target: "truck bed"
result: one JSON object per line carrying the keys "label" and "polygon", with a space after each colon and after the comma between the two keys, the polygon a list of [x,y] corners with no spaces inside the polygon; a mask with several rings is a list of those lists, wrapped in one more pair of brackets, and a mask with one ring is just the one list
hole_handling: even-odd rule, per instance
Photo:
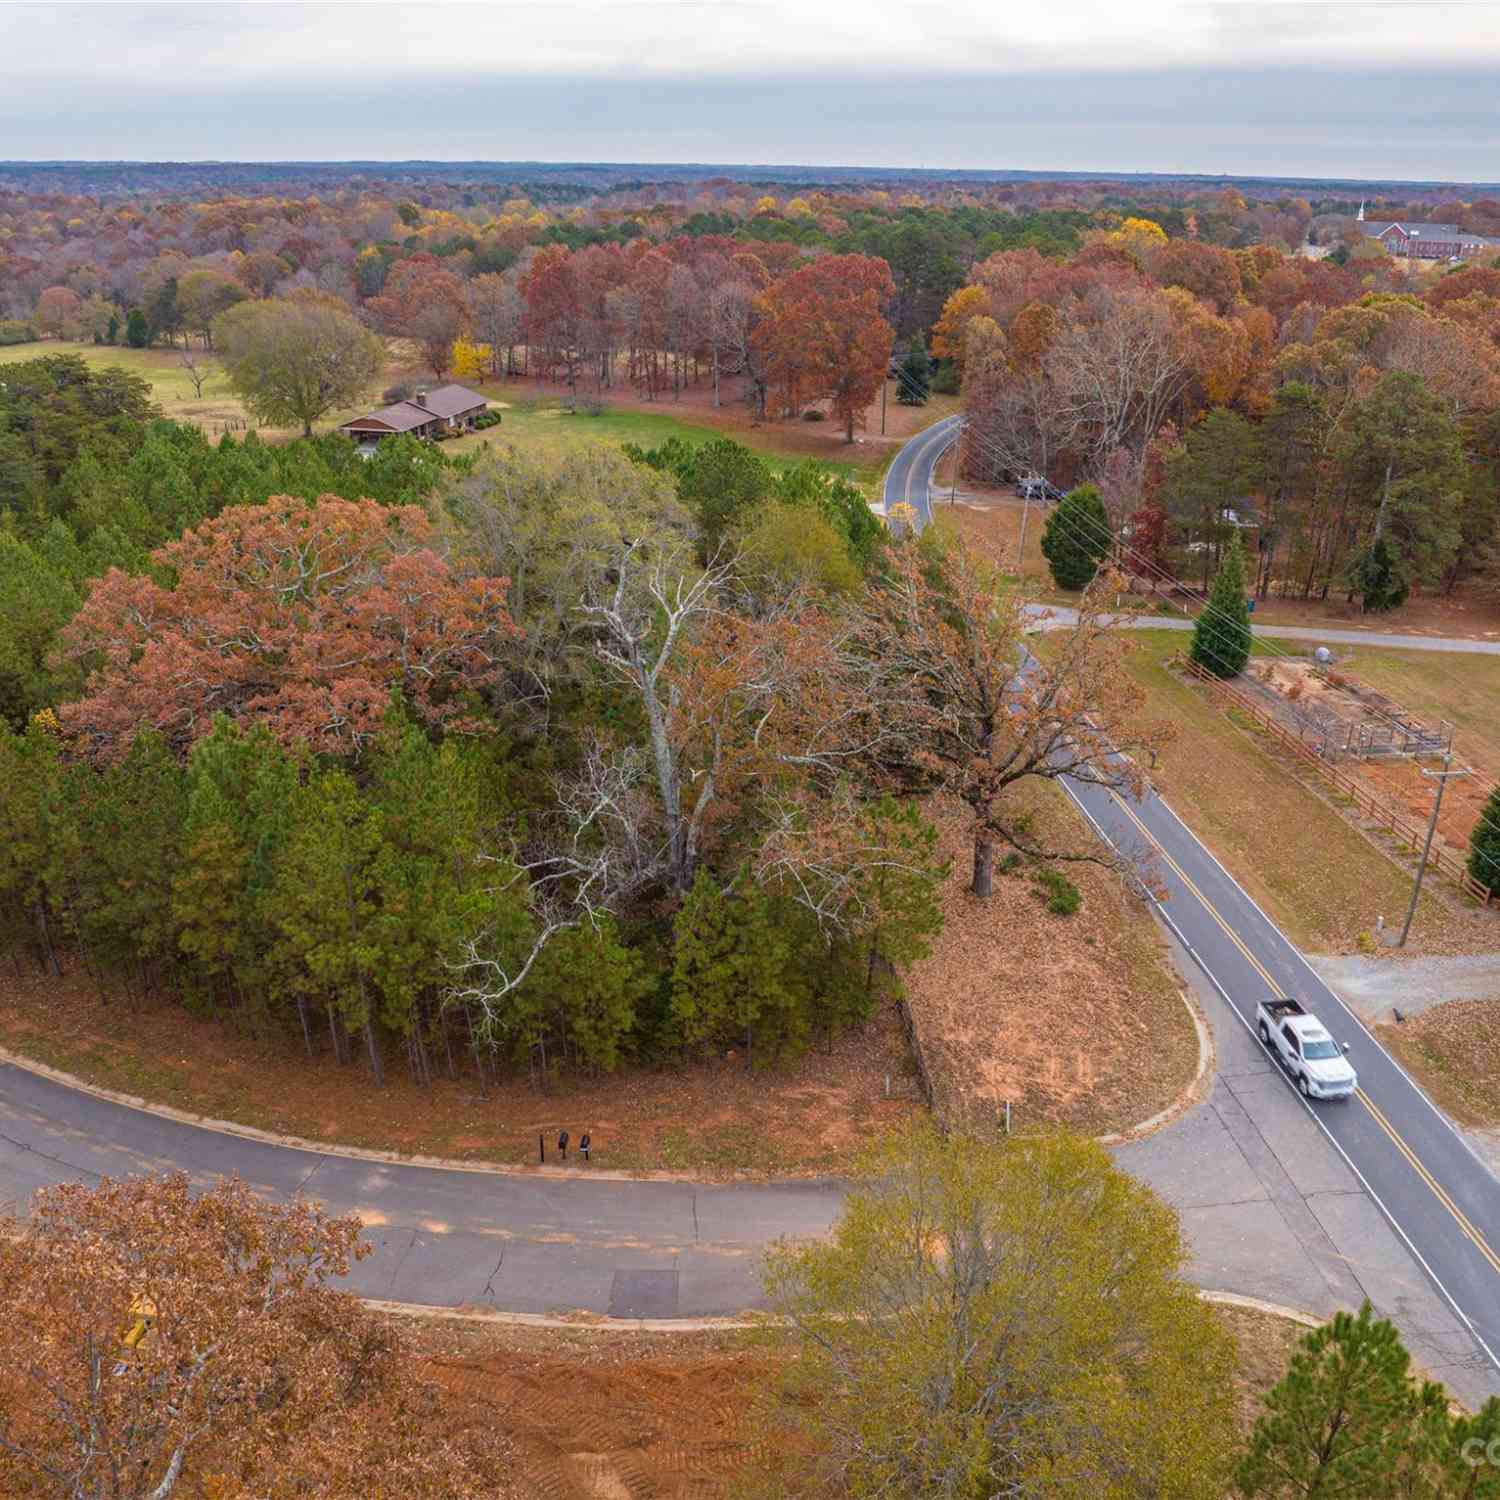
{"label": "truck bed", "polygon": [[1288,998],[1284,999],[1268,999],[1260,1002],[1260,1009],[1274,1021],[1279,1022],[1290,1016],[1303,1016],[1308,1014],[1297,999]]}

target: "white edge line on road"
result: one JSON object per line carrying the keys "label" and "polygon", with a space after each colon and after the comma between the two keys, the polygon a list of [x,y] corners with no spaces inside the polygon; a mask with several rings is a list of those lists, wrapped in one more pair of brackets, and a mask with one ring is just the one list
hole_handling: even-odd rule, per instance
{"label": "white edge line on road", "polygon": [[1251,894],[1231,873],[1162,795],[1153,787],[1150,793],[1236,890],[1240,892],[1267,925],[1283,943],[1317,986],[1329,996],[1346,1017],[1387,1060],[1426,1105],[1431,1113],[1455,1138],[1490,1179],[1496,1179],[1496,1173],[1475,1150],[1462,1131],[1433,1101],[1420,1084],[1403,1065],[1377,1038],[1310,963],[1300,949],[1269,916]]}
{"label": "white edge line on road", "polygon": [[[1500,1361],[1440,1279],[1434,1272],[1401,1225],[1318,1114],[1290,1083],[1283,1069],[1277,1067],[1272,1070],[1280,1075],[1290,1094],[1312,1119],[1346,1164],[1409,1251],[1496,1370],[1500,1372]],[[1203,956],[1188,943],[1185,936],[1159,900],[1147,889],[1146,894],[1161,917],[1249,1033],[1259,1050],[1264,1051],[1252,1025],[1240,1011]],[[1106,833],[1065,778],[1061,778],[1064,790],[1103,842],[1110,848],[1120,848]],[[1273,922],[1272,927],[1285,939]],[[1237,885],[1225,869],[1224,874]]]}

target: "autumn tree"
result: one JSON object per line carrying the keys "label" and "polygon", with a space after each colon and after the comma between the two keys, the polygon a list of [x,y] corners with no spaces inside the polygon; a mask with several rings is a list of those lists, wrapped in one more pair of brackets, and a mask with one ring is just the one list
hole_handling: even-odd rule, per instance
{"label": "autumn tree", "polygon": [[504,1476],[504,1443],[476,1424],[458,1443],[430,1441],[434,1400],[416,1380],[401,1339],[331,1284],[367,1253],[356,1218],[334,1219],[300,1199],[286,1205],[263,1204],[237,1179],[197,1193],[182,1174],[41,1189],[23,1230],[0,1241],[0,1302],[3,1306],[4,1399],[0,1401],[0,1483],[8,1494],[107,1500],[166,1500],[175,1495],[220,1493],[228,1475],[247,1495],[285,1486],[311,1493],[491,1493]]}
{"label": "autumn tree", "polygon": [[332,410],[355,403],[378,378],[386,360],[382,341],[357,321],[338,300],[315,293],[297,293],[288,298],[246,302],[221,313],[212,324],[214,342],[220,352],[231,385],[260,420],[279,425],[301,424],[304,435],[311,436],[313,424]]}
{"label": "autumn tree", "polygon": [[47,287],[39,296],[35,315],[36,326],[43,335],[60,339],[76,337],[82,312],[82,299],[70,288],[63,286]]}
{"label": "autumn tree", "polygon": [[946,1139],[922,1126],[866,1152],[830,1241],[772,1250],[764,1273],[770,1307],[786,1322],[798,1351],[764,1412],[767,1493],[827,1485],[851,1496],[918,1495],[943,1500],[986,1500],[997,1495],[1090,1499],[1105,1492],[1183,1500],[1216,1500],[1225,1493],[1233,1446],[1232,1341],[1182,1275],[1187,1259],[1175,1215],[1093,1142],[1058,1134],[1011,1137],[998,1144]]}
{"label": "autumn tree", "polygon": [[789,411],[814,397],[827,397],[850,442],[888,373],[895,332],[882,313],[895,288],[885,261],[862,255],[830,255],[816,258],[774,282],[761,298],[762,317],[755,338],[766,360],[769,379]]}
{"label": "autumn tree", "polygon": [[250,296],[242,280],[210,268],[187,272],[178,282],[178,299],[186,326],[198,334],[208,349],[213,347],[213,320]]}
{"label": "autumn tree", "polygon": [[1170,731],[1142,718],[1143,695],[1122,663],[1131,645],[1093,590],[1083,595],[1076,624],[1050,632],[1045,667],[1021,649],[1025,622],[1022,599],[959,542],[937,549],[909,539],[893,550],[888,577],[870,589],[863,624],[867,649],[882,662],[880,718],[893,744],[901,746],[901,773],[917,784],[952,795],[968,806],[973,845],[972,890],[981,898],[991,895],[996,844],[1044,858],[1097,860],[1102,857],[1091,843],[1070,849],[1042,849],[1007,794],[1021,780],[1054,781],[1064,777],[1141,795],[1144,776],[1132,754],[1163,745]]}
{"label": "autumn tree", "polygon": [[385,332],[412,340],[419,346],[425,363],[439,379],[450,369],[454,343],[467,327],[469,314],[463,282],[432,255],[419,253],[399,262],[386,278],[380,295],[366,305]]}
{"label": "autumn tree", "polygon": [[155,726],[181,749],[209,731],[215,712],[266,724],[281,742],[341,755],[357,751],[377,728],[393,686],[399,686],[415,712],[430,722],[463,727],[474,709],[471,698],[495,680],[497,647],[516,632],[505,607],[505,579],[457,576],[430,545],[432,525],[423,510],[326,496],[314,503],[275,495],[262,506],[234,506],[151,554],[169,585],[113,569],[93,584],[88,599],[62,636],[60,659],[79,661],[89,672],[84,697],[61,710],[64,722],[88,752],[107,760],[118,756],[136,726]]}
{"label": "autumn tree", "polygon": [[519,291],[511,278],[494,273],[487,273],[474,277],[468,287],[469,325],[475,338],[489,348],[491,364],[489,373],[496,377],[511,373],[514,349],[521,337],[524,320],[524,305]]}

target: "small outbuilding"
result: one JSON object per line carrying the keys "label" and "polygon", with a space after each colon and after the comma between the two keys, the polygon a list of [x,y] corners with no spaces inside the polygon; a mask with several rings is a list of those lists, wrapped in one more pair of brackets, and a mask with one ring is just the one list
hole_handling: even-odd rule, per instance
{"label": "small outbuilding", "polygon": [[406,434],[429,440],[451,433],[473,430],[477,419],[488,410],[488,403],[481,394],[457,384],[448,384],[432,390],[418,389],[412,397],[392,404],[366,416],[341,424],[339,431],[367,449],[373,449],[382,438]]}

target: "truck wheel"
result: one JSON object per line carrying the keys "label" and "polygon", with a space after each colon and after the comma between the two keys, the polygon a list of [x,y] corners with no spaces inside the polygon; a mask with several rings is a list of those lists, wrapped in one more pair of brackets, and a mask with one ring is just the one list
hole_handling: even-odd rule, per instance
{"label": "truck wheel", "polygon": [[1258,1024],[1258,1031],[1260,1040],[1268,1049],[1271,1045],[1271,1040],[1268,1028],[1265,1022],[1263,1021]]}
{"label": "truck wheel", "polygon": [[1306,1074],[1299,1074],[1298,1079],[1298,1086],[1301,1093],[1304,1098],[1310,1098],[1310,1093]]}

